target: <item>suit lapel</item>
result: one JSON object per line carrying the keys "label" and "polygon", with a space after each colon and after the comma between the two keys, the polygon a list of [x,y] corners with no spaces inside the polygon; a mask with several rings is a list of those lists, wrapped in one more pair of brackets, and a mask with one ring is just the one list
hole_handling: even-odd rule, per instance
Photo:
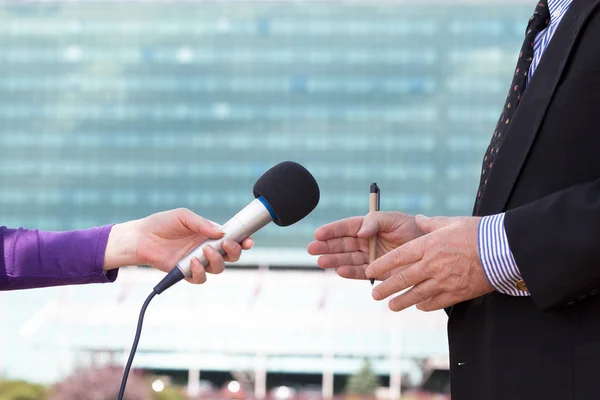
{"label": "suit lapel", "polygon": [[489,215],[504,211],[513,189],[549,107],[569,59],[577,38],[583,25],[589,18],[596,7],[600,4],[600,0],[574,0],[558,27],[535,72],[523,96],[506,135],[507,135],[490,174],[490,179],[482,198],[477,215]]}

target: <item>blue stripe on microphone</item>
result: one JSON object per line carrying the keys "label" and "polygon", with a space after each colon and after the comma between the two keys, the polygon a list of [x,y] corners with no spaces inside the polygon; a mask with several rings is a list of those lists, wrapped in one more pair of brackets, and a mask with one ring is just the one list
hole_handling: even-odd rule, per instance
{"label": "blue stripe on microphone", "polygon": [[277,217],[274,211],[268,202],[261,196],[259,196],[258,199],[265,207],[271,216],[272,219],[276,221]]}

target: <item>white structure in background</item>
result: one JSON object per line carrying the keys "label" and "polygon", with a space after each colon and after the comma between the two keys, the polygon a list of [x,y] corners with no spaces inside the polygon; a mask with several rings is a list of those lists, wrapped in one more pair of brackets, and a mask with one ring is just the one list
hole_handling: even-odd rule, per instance
{"label": "white structure in background", "polygon": [[[447,355],[444,312],[423,313],[413,308],[401,313],[392,313],[387,307],[387,301],[375,302],[371,297],[371,284],[367,281],[351,281],[340,278],[332,271],[325,272],[315,267],[316,258],[308,255],[304,250],[283,249],[255,250],[245,253],[239,264],[252,268],[229,269],[217,276],[209,276],[208,283],[201,286],[180,283],[154,299],[147,311],[141,339],[133,368],[188,370],[190,394],[198,393],[201,371],[231,371],[246,390],[248,385],[259,400],[267,396],[266,377],[269,372],[323,374],[322,393],[325,400],[333,397],[333,378],[335,374],[353,374],[358,370],[364,358],[369,358],[377,374],[390,376],[390,399],[399,399],[401,374],[417,367],[411,360]],[[115,284],[78,286],[46,291],[47,297],[22,325],[22,341],[40,351],[58,351],[80,361],[88,355],[106,354],[105,361],[125,362],[131,345],[140,308],[144,300],[163,275],[154,269],[122,268]],[[10,370],[14,359],[4,366]],[[28,359],[27,363],[36,364],[36,359]],[[62,335],[69,333],[67,344]],[[71,371],[61,369],[63,376]],[[40,377],[21,376],[32,380]]]}

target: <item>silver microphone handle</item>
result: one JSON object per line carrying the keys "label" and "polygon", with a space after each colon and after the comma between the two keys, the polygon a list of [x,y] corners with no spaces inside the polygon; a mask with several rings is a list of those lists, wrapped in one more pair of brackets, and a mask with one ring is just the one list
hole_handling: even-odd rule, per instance
{"label": "silver microphone handle", "polygon": [[177,265],[186,278],[190,278],[192,276],[190,264],[193,257],[197,257],[205,268],[209,263],[203,252],[205,246],[210,245],[222,255],[226,252],[221,245],[225,240],[229,240],[240,243],[245,239],[249,237],[272,221],[272,218],[269,212],[260,200],[255,199],[223,225],[221,229],[225,234],[222,238],[215,240],[208,240],[203,242],[184,257]]}

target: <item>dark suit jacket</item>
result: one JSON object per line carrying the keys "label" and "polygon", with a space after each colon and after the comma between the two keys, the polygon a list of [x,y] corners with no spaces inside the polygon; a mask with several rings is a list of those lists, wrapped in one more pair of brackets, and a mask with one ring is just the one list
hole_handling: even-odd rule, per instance
{"label": "dark suit jacket", "polygon": [[531,80],[514,117],[491,174],[477,214],[490,215],[506,211],[505,226],[511,249],[532,297],[523,298],[507,296],[496,292],[450,308],[448,328],[450,349],[452,400],[565,400],[600,399],[600,294],[600,224],[600,0],[574,0],[564,17]]}

